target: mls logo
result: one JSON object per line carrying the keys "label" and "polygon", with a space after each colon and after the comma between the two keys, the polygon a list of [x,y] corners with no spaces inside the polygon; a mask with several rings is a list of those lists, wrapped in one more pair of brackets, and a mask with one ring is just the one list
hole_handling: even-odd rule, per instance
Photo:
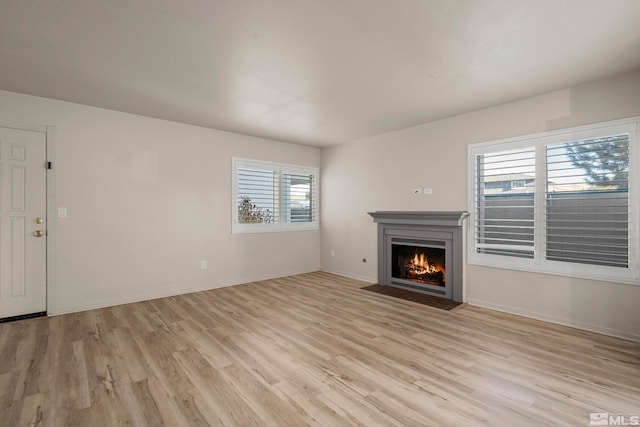
{"label": "mls logo", "polygon": [[605,426],[609,425],[609,415],[606,411],[605,413],[591,413],[590,416],[590,425],[598,426]]}
{"label": "mls logo", "polygon": [[595,426],[640,426],[640,416],[636,415],[618,415],[607,413],[590,413],[590,425]]}

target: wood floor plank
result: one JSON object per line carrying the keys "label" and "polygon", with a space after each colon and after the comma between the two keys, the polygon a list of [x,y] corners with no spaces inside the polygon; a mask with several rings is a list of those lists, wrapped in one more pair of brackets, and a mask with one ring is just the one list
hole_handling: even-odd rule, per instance
{"label": "wood floor plank", "polygon": [[259,417],[264,425],[278,425],[295,427],[305,425],[303,418],[299,412],[295,410],[283,400],[278,398],[276,394],[270,390],[271,386],[263,381],[260,377],[255,375],[251,372],[235,365],[231,365],[222,369],[221,372],[226,380],[236,392]]}
{"label": "wood floor plank", "polygon": [[0,426],[138,426],[258,426],[401,426],[412,425],[565,426],[588,425],[591,411],[640,416],[640,343],[633,342],[466,305],[449,312],[362,290],[365,283],[340,276],[317,272],[79,313],[0,324]]}
{"label": "wood floor plank", "polygon": [[27,396],[24,400],[20,419],[17,425],[21,426],[38,427],[44,425],[47,419],[48,409],[47,407],[49,403],[45,394],[35,394]]}
{"label": "wood floor plank", "polygon": [[224,425],[232,426],[236,425],[257,426],[262,424],[260,418],[247,403],[225,379],[221,373],[210,365],[206,359],[197,351],[193,349],[188,349],[175,354],[176,358],[184,368],[192,382],[209,404]]}
{"label": "wood floor plank", "polygon": [[155,406],[160,414],[163,424],[167,426],[173,426],[194,425],[185,416],[176,396],[172,396],[165,389],[154,375],[152,375],[146,379],[147,383],[146,384],[149,394],[155,403]]}
{"label": "wood floor plank", "polygon": [[158,405],[149,389],[148,380],[145,379],[128,384],[131,391],[130,399],[127,399],[129,410],[133,414],[134,424],[138,425],[161,426],[165,424],[162,418]]}
{"label": "wood floor plank", "polygon": [[300,413],[307,424],[321,426],[349,426],[348,422],[336,412],[317,399],[318,393],[310,393],[304,386],[298,387],[287,381],[282,381],[275,385],[273,389],[280,399],[287,402],[291,407],[295,408],[296,412]]}

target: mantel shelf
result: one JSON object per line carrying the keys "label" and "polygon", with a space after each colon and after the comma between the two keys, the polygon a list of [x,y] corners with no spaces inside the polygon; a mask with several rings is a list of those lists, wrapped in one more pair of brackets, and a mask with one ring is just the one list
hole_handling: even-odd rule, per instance
{"label": "mantel shelf", "polygon": [[422,225],[439,226],[458,227],[462,226],[464,219],[470,214],[465,211],[378,211],[367,213],[374,218],[374,222],[382,224],[403,224]]}

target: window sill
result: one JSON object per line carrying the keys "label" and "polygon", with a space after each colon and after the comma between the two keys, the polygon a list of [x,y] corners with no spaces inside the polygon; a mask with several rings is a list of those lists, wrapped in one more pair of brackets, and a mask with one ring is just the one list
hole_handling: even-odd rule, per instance
{"label": "window sill", "polygon": [[234,224],[232,227],[232,234],[244,234],[267,233],[287,232],[306,231],[315,231],[319,230],[319,223],[306,223],[304,224],[288,224],[284,225],[278,224]]}
{"label": "window sill", "polygon": [[632,285],[640,285],[640,278],[633,277],[633,272],[629,272],[628,276],[605,274],[599,274],[591,272],[585,274],[582,270],[587,266],[576,264],[572,264],[564,266],[566,271],[561,271],[557,269],[544,268],[533,262],[529,265],[520,264],[516,265],[503,262],[499,262],[491,260],[479,259],[474,259],[470,256],[467,262],[470,265],[474,265],[494,268],[498,268],[524,272],[583,279]]}

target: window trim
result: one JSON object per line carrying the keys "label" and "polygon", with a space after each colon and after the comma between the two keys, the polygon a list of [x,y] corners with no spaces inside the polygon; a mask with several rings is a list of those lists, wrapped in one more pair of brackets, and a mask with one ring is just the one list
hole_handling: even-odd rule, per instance
{"label": "window trim", "polygon": [[[469,242],[467,246],[469,264],[556,275],[640,285],[639,252],[639,203],[640,165],[639,160],[640,142],[638,138],[640,123],[640,116],[623,119],[598,123],[472,144],[468,144],[468,210],[470,214],[467,231]],[[628,268],[611,267],[561,261],[546,260],[546,218],[545,214],[546,200],[546,147],[560,142],[607,136],[617,133],[629,133],[629,139],[629,243]],[[536,150],[535,164],[536,172],[534,203],[534,259],[529,259],[478,253],[476,236],[476,160],[477,156],[493,152],[509,150],[534,146]]]}
{"label": "window trim", "polygon": [[[297,165],[264,161],[237,157],[232,157],[232,165],[231,169],[232,175],[231,207],[232,213],[232,234],[262,233],[273,232],[302,231],[319,230],[319,168]],[[243,167],[249,168],[254,167],[261,167],[270,170],[274,170],[278,172],[278,182],[279,194],[277,202],[278,206],[279,217],[277,221],[272,223],[244,224],[238,223],[238,176],[237,169]],[[284,214],[283,201],[283,181],[281,177],[283,173],[290,174],[313,175],[312,186],[311,190],[312,196],[311,204],[315,207],[315,211],[314,220],[309,222],[286,222],[282,220]]]}

